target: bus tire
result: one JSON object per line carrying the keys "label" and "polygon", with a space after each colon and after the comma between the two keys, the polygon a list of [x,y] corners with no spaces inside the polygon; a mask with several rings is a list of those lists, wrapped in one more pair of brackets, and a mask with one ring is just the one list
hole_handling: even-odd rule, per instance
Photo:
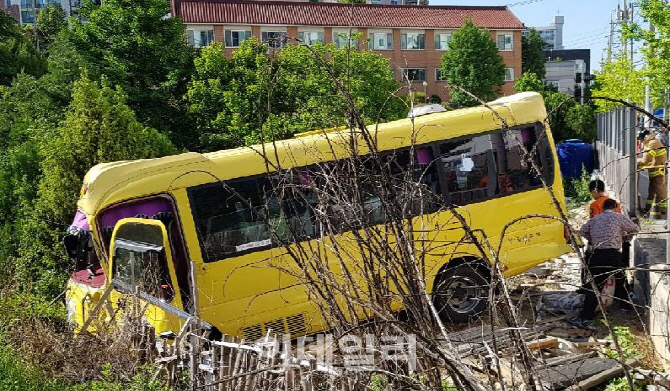
{"label": "bus tire", "polygon": [[440,275],[433,292],[433,302],[442,321],[446,322],[461,323],[467,322],[482,313],[487,309],[490,284],[488,274],[482,268],[470,263],[466,263],[444,270]]}

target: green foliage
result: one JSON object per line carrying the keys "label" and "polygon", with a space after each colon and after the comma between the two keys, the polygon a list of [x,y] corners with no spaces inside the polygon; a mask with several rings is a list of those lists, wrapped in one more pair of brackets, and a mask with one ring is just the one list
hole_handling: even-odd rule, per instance
{"label": "green foliage", "polygon": [[70,389],[62,382],[49,379],[46,375],[35,369],[29,368],[22,364],[20,358],[7,347],[0,345],[0,389],[4,391],[67,391]]}
{"label": "green foliage", "polygon": [[583,167],[580,178],[573,179],[571,178],[565,178],[564,181],[565,196],[570,198],[570,208],[578,206],[591,200],[591,194],[588,187],[591,180],[591,176]]}
{"label": "green foliage", "polygon": [[558,141],[567,139],[574,138],[573,132],[568,126],[566,122],[566,117],[569,110],[577,104],[575,102],[571,97],[564,93],[548,90],[543,93],[546,108],[554,139]]}
{"label": "green foliage", "polygon": [[62,274],[66,269],[67,261],[59,244],[63,231],[75,208],[84,175],[93,165],[105,162],[153,157],[174,153],[174,148],[166,137],[153,129],[145,127],[136,120],[133,111],[125,104],[126,96],[122,91],[109,87],[103,79],[102,85],[90,80],[85,74],[74,84],[73,99],[59,128],[44,141],[40,148],[42,177],[39,184],[38,197],[21,234],[30,239],[20,244],[19,273],[28,281],[36,281],[39,287],[47,292],[58,290],[62,282]]}
{"label": "green foliage", "polygon": [[[617,351],[614,347],[605,351],[605,355],[608,357],[617,359],[626,360],[633,358],[638,359],[642,358],[642,354],[635,344],[634,336],[629,327],[619,326],[614,326],[613,329],[614,333],[617,337],[620,347],[624,357],[620,357]],[[612,335],[610,334],[607,339],[612,340]]]}
{"label": "green foliage", "polygon": [[645,85],[638,82],[640,75],[649,78],[650,94],[654,108],[664,105],[665,95],[670,88],[670,17],[670,4],[662,0],[642,0],[638,2],[640,14],[645,21],[651,22],[654,26],[654,32],[648,31],[647,27],[636,24],[624,26],[623,35],[626,39],[633,39],[641,42],[640,48],[645,62],[643,68],[631,73],[632,79],[626,80],[625,89],[637,92]]}
{"label": "green foliage", "polygon": [[49,4],[40,10],[37,17],[37,27],[41,34],[48,42],[52,42],[60,33],[68,27],[68,24],[66,19],[67,15],[60,5],[56,4]]}
{"label": "green foliage", "polygon": [[522,36],[522,71],[524,74],[528,73],[535,74],[537,79],[542,80],[544,79],[546,74],[545,63],[546,59],[544,55],[544,49],[546,45],[535,28],[531,28],[527,34]]}
{"label": "green foliage", "polygon": [[[504,84],[505,66],[495,42],[490,38],[489,30],[477,28],[470,19],[466,19],[462,27],[453,33],[452,40],[449,44],[449,50],[443,55],[441,65],[442,76],[450,83],[461,87],[483,100],[488,101],[495,99],[498,95],[499,87]],[[452,102],[464,106],[470,106],[479,105],[477,101],[457,89],[451,89]]]}
{"label": "green foliage", "polygon": [[566,114],[565,121],[567,127],[572,130],[575,137],[585,141],[591,141],[597,138],[596,127],[596,122],[595,111],[591,105],[576,105],[570,108],[569,108]]}
{"label": "green foliage", "polygon": [[[597,86],[591,89],[594,96],[604,96],[612,98],[621,99],[640,106],[644,106],[644,84],[645,86],[644,73],[642,70],[634,69],[629,58],[622,55],[615,57],[613,62],[609,63],[605,62],[602,63],[600,72],[596,73]],[[616,104],[602,100],[596,100],[595,103],[601,111],[606,111],[613,108]]]}
{"label": "green foliage", "polygon": [[7,13],[3,11],[0,14],[0,85],[9,85],[15,76],[22,71],[29,74],[37,76],[41,75],[45,70],[46,64],[44,59],[36,50],[31,41],[24,33],[16,21]]}
{"label": "green foliage", "polygon": [[426,95],[424,92],[418,91],[413,91],[411,94],[412,99],[413,103],[415,106],[422,105],[426,104]]}
{"label": "green foliage", "polygon": [[161,380],[152,379],[155,368],[151,366],[145,366],[141,367],[139,372],[128,382],[124,382],[117,380],[110,365],[105,365],[102,371],[103,380],[98,381],[94,381],[74,387],[71,391],[171,391]]}
{"label": "green foliage", "polygon": [[515,85],[515,92],[519,92],[534,91],[540,93],[544,92],[544,84],[542,79],[538,77],[535,73],[529,72],[524,72],[521,78],[517,78]]}
{"label": "green foliage", "polygon": [[101,372],[102,380],[91,381],[75,385],[69,384],[62,380],[50,378],[38,369],[27,366],[16,353],[6,346],[0,344],[0,389],[4,391],[171,391],[161,380],[153,379],[154,366],[144,366],[140,368],[138,373],[129,380],[120,380],[114,373],[111,365],[106,365]]}
{"label": "green foliage", "polygon": [[400,85],[394,79],[388,60],[372,52],[338,49],[331,45],[315,45],[311,48],[301,45],[289,45],[272,58],[267,55],[267,48],[252,38],[244,41],[240,48],[233,53],[232,59],[226,58],[219,43],[203,48],[195,62],[196,71],[186,96],[189,106],[189,111],[201,137],[201,149],[213,150],[255,143],[264,140],[285,138],[300,132],[346,124],[348,106],[329,75],[329,71],[352,95],[356,107],[367,122],[386,121],[403,117],[407,108],[400,99],[388,99],[389,95],[397,90]]}
{"label": "green foliage", "polygon": [[[11,87],[0,87],[0,262],[4,265],[0,273],[0,278],[3,282],[12,275],[17,265],[16,259],[19,255],[19,248],[23,242],[31,242],[34,238],[23,236],[24,229],[30,220],[38,190],[38,185],[41,174],[41,165],[40,146],[47,136],[53,133],[62,117],[60,105],[53,100],[41,80],[25,74],[19,74]],[[21,284],[26,288],[30,287],[30,281],[24,280]]]}
{"label": "green foliage", "polygon": [[186,43],[183,24],[179,18],[164,18],[170,12],[168,0],[106,0],[99,6],[87,1],[80,11],[87,21],[72,20],[72,28],[65,34],[82,60],[82,64],[89,72],[91,79],[99,81],[104,74],[110,86],[120,86],[128,96],[127,103],[136,113],[139,121],[168,135],[178,147],[190,147],[194,137],[192,127],[183,120],[187,119],[183,97],[192,67],[192,50]]}
{"label": "green foliage", "polygon": [[631,390],[627,380],[624,376],[620,378],[616,378],[612,380],[608,383],[604,389],[604,391],[643,391],[644,389],[638,380],[634,380],[633,384],[634,388]]}

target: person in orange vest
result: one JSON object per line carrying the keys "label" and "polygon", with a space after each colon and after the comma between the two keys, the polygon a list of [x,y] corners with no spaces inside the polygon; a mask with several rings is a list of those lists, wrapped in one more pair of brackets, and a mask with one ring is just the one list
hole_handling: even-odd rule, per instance
{"label": "person in orange vest", "polygon": [[[589,184],[589,191],[594,201],[589,205],[589,217],[592,218],[599,214],[603,213],[603,203],[608,199],[612,199],[605,193],[605,184],[602,180],[598,179],[596,180],[592,180]],[[621,207],[618,202],[614,212],[621,213]]]}
{"label": "person in orange vest", "polygon": [[[589,206],[589,217],[592,218],[600,214],[604,211],[603,203],[612,198],[610,198],[605,191],[605,182],[599,179],[590,181],[588,188],[593,200]],[[576,291],[581,294],[585,294],[590,288],[587,282],[587,277],[586,268],[582,268],[581,279],[582,286]],[[624,241],[622,251],[622,260],[628,265],[629,257],[630,241]],[[592,250],[589,245],[584,254],[587,263],[592,255]],[[619,203],[615,201],[616,203],[615,212],[621,214],[621,207]],[[625,284],[625,281],[618,281],[617,288],[621,284]]]}
{"label": "person in orange vest", "polygon": [[[595,311],[598,306],[598,294],[603,288],[610,275],[618,276],[623,274],[626,266],[622,261],[620,251],[624,238],[635,234],[640,231],[638,225],[624,215],[614,212],[617,205],[616,200],[608,199],[603,202],[603,212],[586,222],[579,230],[579,234],[588,240],[593,249],[592,255],[588,261],[589,272],[598,291],[589,290],[586,294],[583,308],[578,318],[571,320],[572,323],[580,326],[584,325],[595,316]],[[628,306],[631,299],[626,295],[617,296],[620,305]]]}
{"label": "person in orange vest", "polygon": [[667,161],[667,152],[666,147],[659,139],[656,133],[643,128],[638,134],[638,139],[642,141],[642,157],[637,163],[637,169],[644,169],[648,170],[649,180],[648,195],[646,204],[645,213],[648,212],[651,219],[660,219],[665,216],[667,209],[666,165]]}

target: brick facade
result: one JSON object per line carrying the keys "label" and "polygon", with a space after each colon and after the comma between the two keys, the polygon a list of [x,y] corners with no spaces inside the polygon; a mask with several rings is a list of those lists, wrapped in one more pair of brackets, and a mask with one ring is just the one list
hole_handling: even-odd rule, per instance
{"label": "brick facade", "polygon": [[[262,31],[285,31],[288,37],[297,38],[300,31],[322,31],[325,43],[332,43],[334,29],[354,29],[360,33],[359,50],[369,50],[367,41],[371,30],[391,32],[393,40],[393,49],[373,51],[388,59],[393,68],[397,80],[402,80],[402,68],[425,68],[425,87],[422,80],[411,84],[415,91],[426,92],[427,96],[438,95],[443,100],[448,100],[448,92],[444,82],[436,80],[436,72],[439,68],[444,51],[435,49],[435,35],[437,31],[448,32],[459,28],[466,17],[470,17],[479,27],[489,28],[492,40],[496,42],[499,33],[512,34],[512,50],[503,50],[499,52],[507,68],[511,68],[515,80],[521,73],[521,40],[523,25],[506,7],[443,7],[421,6],[375,6],[357,5],[355,17],[367,26],[350,27],[338,24],[334,13],[328,22],[328,12],[339,11],[351,12],[351,7],[344,8],[337,4],[331,5],[320,3],[300,3],[300,9],[291,10],[301,13],[297,16],[286,10],[298,3],[285,3],[283,8],[277,8],[277,2],[269,3],[255,2],[252,8],[249,2],[186,1],[182,3],[173,2],[174,15],[182,17],[187,29],[202,30],[212,30],[216,42],[225,42],[225,30],[248,30],[257,39],[262,40]],[[424,49],[401,49],[401,36],[405,32],[424,32]],[[513,94],[514,81],[506,81],[500,90],[503,96]],[[415,20],[404,18],[419,10],[425,17]],[[385,25],[375,19],[381,15],[387,19],[404,23],[390,22]],[[231,55],[235,48],[225,48],[226,55]],[[179,15],[181,9],[189,9],[185,14]],[[240,16],[236,12],[245,13]]]}

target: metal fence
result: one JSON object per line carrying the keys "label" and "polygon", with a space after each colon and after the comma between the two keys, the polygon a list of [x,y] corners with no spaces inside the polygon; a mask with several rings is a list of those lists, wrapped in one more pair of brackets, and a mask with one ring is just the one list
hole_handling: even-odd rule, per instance
{"label": "metal fence", "polygon": [[[635,129],[636,121],[635,111],[625,107],[597,115],[597,134],[596,149],[598,157],[600,172],[602,178],[614,193],[615,197],[619,200],[622,206],[630,215],[634,215],[639,204],[638,183],[638,176],[636,172],[636,133]],[[646,185],[639,188],[646,189]]]}

